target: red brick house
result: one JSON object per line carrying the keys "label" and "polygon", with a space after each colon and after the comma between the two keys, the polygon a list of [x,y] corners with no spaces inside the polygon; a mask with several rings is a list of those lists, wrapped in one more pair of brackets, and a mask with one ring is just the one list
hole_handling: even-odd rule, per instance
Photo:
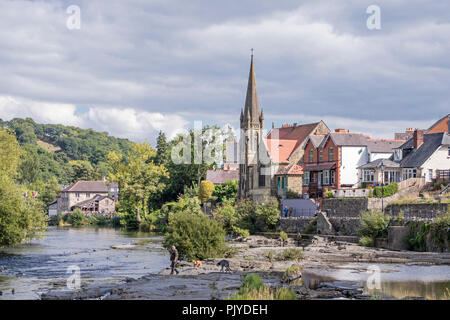
{"label": "red brick house", "polygon": [[316,198],[321,197],[326,190],[355,187],[358,183],[358,167],[363,164],[367,163],[369,157],[366,137],[361,133],[352,133],[342,129],[338,129],[326,135],[313,135],[309,136],[304,148],[303,189],[303,193],[308,193],[310,197]]}

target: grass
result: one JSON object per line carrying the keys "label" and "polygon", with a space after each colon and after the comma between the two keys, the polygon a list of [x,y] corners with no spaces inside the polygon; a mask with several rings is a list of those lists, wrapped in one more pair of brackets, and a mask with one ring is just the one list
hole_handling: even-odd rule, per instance
{"label": "grass", "polygon": [[238,292],[233,295],[228,297],[227,300],[296,300],[297,298],[295,293],[291,288],[284,287],[277,289],[264,285],[262,278],[256,274],[248,274],[244,280]]}
{"label": "grass", "polygon": [[298,261],[304,258],[304,254],[302,250],[295,248],[290,248],[279,252],[275,257],[276,260],[281,261]]}

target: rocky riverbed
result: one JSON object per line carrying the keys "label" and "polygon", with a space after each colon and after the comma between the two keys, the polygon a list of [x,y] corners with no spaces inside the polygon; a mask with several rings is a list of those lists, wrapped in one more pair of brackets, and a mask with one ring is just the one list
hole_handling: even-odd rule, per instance
{"label": "rocky riverbed", "polygon": [[[233,273],[222,273],[217,265],[218,259],[208,259],[204,261],[201,267],[195,268],[192,263],[181,261],[179,265],[180,275],[170,275],[170,268],[163,269],[157,274],[150,274],[137,279],[128,279],[122,283],[116,284],[105,283],[99,284],[84,283],[80,290],[69,290],[64,288],[62,284],[55,284],[55,288],[41,295],[41,299],[208,299],[224,299],[236,292],[247,274],[252,273],[259,273],[266,284],[276,287],[289,286],[296,292],[299,299],[393,299],[389,296],[364,294],[364,289],[362,281],[336,281],[336,279],[316,278],[308,276],[308,270],[338,270],[344,264],[354,264],[346,267],[348,272],[365,273],[367,269],[363,264],[374,264],[431,265],[450,265],[450,254],[425,253],[402,251],[391,251],[383,249],[365,248],[354,244],[339,242],[328,242],[325,238],[315,237],[309,242],[300,242],[290,239],[284,245],[277,239],[272,239],[261,236],[252,236],[245,239],[238,239],[229,244],[235,248],[234,254],[228,258]],[[294,248],[303,250],[304,257],[297,261],[280,261],[275,258],[268,259],[268,252],[279,253]],[[294,281],[286,281],[285,270],[292,265],[298,266],[301,271]],[[384,270],[380,272],[395,272],[388,270]],[[406,297],[415,299],[422,297]]]}

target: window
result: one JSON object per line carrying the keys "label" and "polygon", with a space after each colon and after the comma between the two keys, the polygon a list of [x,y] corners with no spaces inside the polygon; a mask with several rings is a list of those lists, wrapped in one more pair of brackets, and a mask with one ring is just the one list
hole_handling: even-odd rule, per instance
{"label": "window", "polygon": [[315,177],[314,172],[310,171],[309,174],[310,172],[310,183],[314,183],[315,181]]}
{"label": "window", "polygon": [[335,181],[335,172],[336,171],[332,170],[330,172],[330,185],[333,185],[334,187]]}
{"label": "window", "polygon": [[334,155],[334,148],[332,147],[330,147],[328,151],[328,161],[331,161],[329,162],[333,161]]}
{"label": "window", "polygon": [[309,185],[310,177],[310,173],[311,172],[307,171],[305,173],[304,171],[303,178],[303,185],[305,186]]}
{"label": "window", "polygon": [[403,172],[403,180],[405,180],[411,178],[416,178],[417,176],[417,170],[415,169],[410,168],[408,169],[404,169]]}
{"label": "window", "polygon": [[329,185],[330,179],[330,171],[328,170],[324,170],[323,173],[323,185]]}
{"label": "window", "polygon": [[448,155],[450,158],[450,147],[448,147]]}
{"label": "window", "polygon": [[264,168],[261,164],[259,167],[259,187],[264,187],[265,185],[265,179],[266,175],[265,177],[263,170],[264,172]]}
{"label": "window", "polygon": [[374,180],[374,171],[372,170],[364,170],[363,175],[363,182],[373,182]]}
{"label": "window", "polygon": [[322,162],[323,161],[322,157],[323,159],[323,150],[320,150],[319,153],[319,162]]}
{"label": "window", "polygon": [[313,161],[313,152],[315,152],[311,149],[309,153],[309,162],[312,163]]}

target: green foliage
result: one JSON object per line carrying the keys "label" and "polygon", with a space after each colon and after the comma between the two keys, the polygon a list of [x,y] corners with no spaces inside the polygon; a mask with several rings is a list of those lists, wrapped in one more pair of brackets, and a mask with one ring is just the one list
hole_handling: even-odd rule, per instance
{"label": "green foliage", "polygon": [[170,213],[164,241],[164,246],[169,249],[172,245],[176,246],[181,256],[185,256],[189,260],[198,259],[202,260],[208,258],[215,257],[225,252],[226,248],[225,243],[225,232],[220,224],[216,221],[202,214],[195,214],[188,212]]}
{"label": "green foliage", "polygon": [[225,199],[221,206],[220,206],[213,212],[213,216],[215,220],[219,222],[223,227],[227,234],[234,235],[240,235],[236,233],[242,233],[242,229],[237,226],[239,221],[239,217],[233,205],[231,200]]}
{"label": "green foliage", "polygon": [[303,251],[297,248],[289,248],[279,252],[276,256],[276,259],[280,261],[296,261],[300,260],[304,258],[304,254]]}
{"label": "green foliage", "polygon": [[222,184],[216,185],[214,190],[213,195],[218,203],[222,203],[223,202],[227,199],[232,201],[232,203],[234,203],[237,197],[238,187],[238,181],[234,180],[229,180]]}
{"label": "green foliage", "polygon": [[450,238],[450,211],[446,212],[443,212],[438,215],[435,220],[430,223],[430,227],[429,231],[433,245],[441,249],[441,251],[449,250]]}
{"label": "green foliage", "polygon": [[[88,170],[91,176],[107,176],[110,172],[106,164],[108,152],[114,151],[118,153],[127,154],[131,149],[133,143],[125,139],[114,138],[103,132],[96,132],[91,129],[86,130],[74,127],[50,124],[37,124],[30,118],[24,119],[16,118],[10,121],[0,121],[0,126],[9,128],[14,134],[25,152],[19,174],[19,182],[29,184],[41,179],[45,182],[52,177],[56,177],[59,183],[73,183],[79,173],[74,173],[69,162],[74,160],[87,161],[91,166],[93,170]],[[75,170],[81,169],[76,166]]]}
{"label": "green foliage", "polygon": [[278,221],[280,213],[278,205],[278,201],[273,197],[268,199],[262,204],[257,203],[250,199],[246,199],[241,201],[237,204],[236,211],[239,217],[239,220],[238,224],[241,228],[249,230],[251,234],[258,232],[271,231],[275,230],[276,225]]}
{"label": "green foliage", "polygon": [[430,223],[426,223],[422,221],[410,221],[412,222],[408,222],[408,224],[410,228],[410,234],[408,240],[409,246],[410,244],[410,249],[411,249],[415,251],[426,251],[426,239],[430,229]]}
{"label": "green foliage", "polygon": [[288,190],[286,193],[286,198],[289,199],[299,199],[300,197],[299,193],[295,192],[291,190]]}
{"label": "green foliage", "polygon": [[271,249],[272,250],[268,250],[264,252],[264,257],[265,257],[271,262],[273,262],[274,258],[275,258],[276,254],[275,250]]}
{"label": "green foliage", "polygon": [[153,159],[156,153],[149,144],[137,144],[132,146],[132,150],[127,156],[124,162],[123,156],[112,151],[108,156],[109,163],[113,171],[110,176],[110,181],[118,181],[120,190],[119,201],[119,211],[121,215],[123,223],[127,228],[132,229],[137,228],[139,224],[137,218],[138,215],[146,216],[149,212],[149,201],[151,197],[160,194],[165,187],[163,178],[168,178],[168,174],[166,168],[162,165],[158,165],[154,164]]}
{"label": "green foliage", "polygon": [[227,300],[296,300],[296,294],[289,288],[284,287],[277,290],[278,289],[271,288],[265,285],[264,284],[260,276],[256,274],[248,274],[244,280],[242,285],[237,293],[227,298]]}
{"label": "green foliage", "polygon": [[359,243],[361,246],[372,247],[374,246],[374,238],[367,236],[362,236],[359,241]]}
{"label": "green foliage", "polygon": [[40,201],[31,197],[25,198],[24,195],[26,188],[18,185],[14,179],[18,176],[18,172],[23,152],[11,131],[0,127],[0,247],[8,246],[18,244],[36,237],[40,237],[42,233],[46,229],[47,219],[45,215],[43,203]]}
{"label": "green foliage", "polygon": [[0,247],[15,245],[25,241],[40,237],[42,233],[46,230],[47,221],[43,207],[41,202],[30,197],[24,199],[24,190],[17,185],[11,177],[0,171]]}
{"label": "green foliage", "polygon": [[302,235],[299,231],[296,236],[296,240],[299,241],[303,240],[302,239]]}
{"label": "green foliage", "polygon": [[333,191],[329,190],[328,189],[325,193],[326,198],[334,198],[334,194]]}
{"label": "green foliage", "polygon": [[379,186],[378,186],[374,189],[373,190],[373,196],[377,198],[381,198],[383,197],[385,198],[393,195],[397,193],[398,189],[398,183],[395,182],[383,187]]}
{"label": "green foliage", "polygon": [[313,234],[317,233],[317,218],[314,218],[307,226],[304,232],[306,234]]}
{"label": "green foliage", "polygon": [[102,215],[91,215],[85,219],[85,223],[92,225],[99,226],[106,226],[110,224],[110,219]]}
{"label": "green foliage", "polygon": [[73,212],[69,214],[68,219],[68,221],[71,225],[76,227],[79,226],[83,225],[85,222],[85,216],[81,209],[77,208],[76,208]]}
{"label": "green foliage", "polygon": [[215,186],[214,185],[211,181],[204,180],[200,182],[199,194],[198,196],[202,204],[208,201],[211,197],[214,191]]}
{"label": "green foliage", "polygon": [[389,215],[377,210],[371,210],[369,211],[365,211],[361,212],[360,223],[360,227],[358,231],[359,235],[363,237],[364,236],[371,237],[373,240],[377,237],[385,236],[387,232],[387,228],[389,224],[391,218]]}
{"label": "green foliage", "polygon": [[286,241],[288,238],[288,236],[286,232],[282,231],[280,233],[280,238],[282,241]]}

